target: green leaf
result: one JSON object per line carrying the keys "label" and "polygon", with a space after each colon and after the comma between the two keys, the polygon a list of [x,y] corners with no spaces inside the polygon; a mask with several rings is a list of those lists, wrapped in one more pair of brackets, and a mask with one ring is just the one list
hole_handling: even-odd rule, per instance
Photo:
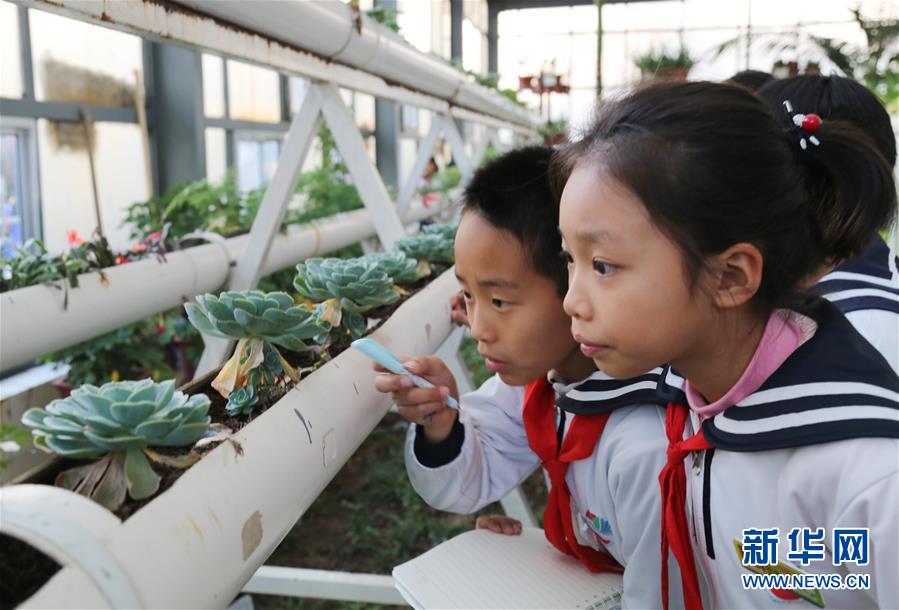
{"label": "green leaf", "polygon": [[152,468],[146,457],[140,449],[132,448],[127,450],[124,465],[125,476],[129,496],[136,500],[144,499],[153,495],[158,489],[161,478]]}
{"label": "green leaf", "polygon": [[145,400],[140,402],[121,402],[113,403],[110,409],[113,419],[127,426],[133,426],[138,424],[147,418],[152,413],[156,410],[156,403],[152,400]]}

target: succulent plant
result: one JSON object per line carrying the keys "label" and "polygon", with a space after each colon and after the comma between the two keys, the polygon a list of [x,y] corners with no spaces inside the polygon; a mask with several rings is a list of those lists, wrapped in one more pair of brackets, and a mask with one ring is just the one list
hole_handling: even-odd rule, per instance
{"label": "succulent plant", "polygon": [[271,344],[279,345],[294,351],[306,351],[314,348],[306,342],[330,330],[307,309],[294,303],[294,299],[285,292],[264,292],[256,290],[244,291],[226,291],[217,296],[210,294],[196,296],[196,303],[186,303],[185,308],[190,322],[202,333],[209,336],[233,339],[260,339]]}
{"label": "succulent plant", "polygon": [[249,414],[255,406],[268,399],[277,386],[286,386],[286,378],[298,381],[299,375],[274,346],[278,345],[294,351],[307,351],[315,348],[310,342],[322,342],[331,328],[322,317],[304,307],[295,305],[292,297],[284,292],[226,291],[217,296],[210,294],[198,296],[195,303],[184,304],[189,320],[202,333],[210,336],[239,340],[234,352],[211,385],[229,401],[225,408],[232,414]]}
{"label": "succulent plant", "polygon": [[396,241],[396,247],[405,253],[407,257],[429,262],[433,265],[452,265],[454,261],[454,240],[439,232],[421,233],[415,236]]}
{"label": "succulent plant", "polygon": [[458,224],[428,224],[421,227],[421,232],[427,234],[436,234],[441,235],[447,239],[454,241],[458,227]]}
{"label": "succulent plant", "polygon": [[72,391],[69,397],[53,401],[44,408],[31,408],[23,414],[22,422],[31,428],[35,446],[42,450],[70,458],[102,458],[98,462],[64,471],[57,477],[56,484],[93,498],[113,511],[121,505],[127,493],[132,499],[139,500],[153,495],[159,487],[160,477],[153,469],[147,458],[170,466],[187,467],[197,459],[195,454],[178,458],[158,454],[149,447],[175,447],[192,445],[206,433],[210,420],[208,413],[210,399],[201,393],[190,397],[175,389],[174,379],[155,384],[151,378],[146,380],[109,382],[101,386],[84,385]]}
{"label": "succulent plant", "polygon": [[409,284],[417,282],[422,277],[430,274],[430,269],[425,265],[423,269],[415,259],[409,258],[401,251],[396,250],[394,251],[382,252],[366,255],[360,258],[366,261],[371,261],[397,284]]}
{"label": "succulent plant", "polygon": [[317,315],[349,332],[351,338],[359,338],[366,331],[366,320],[362,314],[376,307],[393,303],[400,298],[400,293],[393,284],[393,280],[374,261],[363,259],[311,258],[297,265],[298,274],[294,281],[294,286],[299,293],[312,300],[323,302],[317,309]]}

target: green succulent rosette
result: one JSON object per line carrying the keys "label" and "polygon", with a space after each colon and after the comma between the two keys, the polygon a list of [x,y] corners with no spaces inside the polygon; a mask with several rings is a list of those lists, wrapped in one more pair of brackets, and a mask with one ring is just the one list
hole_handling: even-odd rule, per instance
{"label": "green succulent rosette", "polygon": [[211,385],[228,401],[226,408],[232,415],[245,415],[251,413],[254,407],[267,400],[277,389],[286,387],[287,380],[299,381],[299,372],[288,363],[277,349],[276,345],[298,352],[313,350],[332,328],[323,317],[306,307],[295,304],[294,299],[285,292],[227,291],[217,295],[207,294],[196,297],[196,303],[186,303],[185,307],[189,320],[198,331],[208,336],[238,340],[232,356],[223,366]]}
{"label": "green succulent rosette", "polygon": [[408,257],[401,251],[395,250],[370,254],[360,257],[365,261],[373,263],[397,284],[413,284],[431,272],[427,265],[419,265],[418,261]]}
{"label": "green succulent rosette", "polygon": [[119,381],[107,383],[99,387],[90,384],[74,389],[68,397],[53,401],[44,408],[31,408],[23,414],[22,422],[31,428],[35,447],[68,458],[101,458],[99,462],[65,471],[57,477],[57,484],[91,497],[111,510],[121,505],[126,494],[136,501],[152,496],[159,487],[160,477],[153,469],[148,459],[171,466],[186,467],[195,461],[196,456],[171,457],[158,454],[149,447],[179,447],[192,445],[205,434],[210,423],[208,397],[202,394],[190,396],[175,390],[174,379],[158,383],[149,378],[141,381]]}
{"label": "green succulent rosette", "polygon": [[401,296],[393,281],[374,261],[365,259],[311,258],[297,265],[297,276],[294,281],[294,287],[302,295],[312,301],[322,303],[315,310],[316,315],[334,326],[344,328],[353,339],[361,337],[366,329],[366,320],[363,314],[375,308],[396,302]]}

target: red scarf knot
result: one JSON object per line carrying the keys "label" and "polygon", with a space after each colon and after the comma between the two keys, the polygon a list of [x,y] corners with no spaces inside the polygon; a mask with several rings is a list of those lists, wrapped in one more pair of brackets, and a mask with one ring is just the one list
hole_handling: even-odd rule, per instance
{"label": "red scarf knot", "polygon": [[591,456],[594,452],[609,415],[575,415],[560,448],[557,443],[554,400],[555,392],[545,377],[526,385],[523,418],[530,448],[538,455],[550,480],[550,490],[544,514],[544,529],[547,540],[562,553],[575,557],[592,572],[607,572],[622,573],[623,569],[610,555],[579,543],[575,535],[572,517],[570,491],[565,480],[570,463]]}

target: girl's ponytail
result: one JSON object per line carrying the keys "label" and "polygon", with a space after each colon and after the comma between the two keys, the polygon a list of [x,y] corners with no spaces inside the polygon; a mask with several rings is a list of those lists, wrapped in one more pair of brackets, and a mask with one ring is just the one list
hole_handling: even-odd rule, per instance
{"label": "girl's ponytail", "polygon": [[827,262],[834,264],[853,257],[860,253],[877,230],[892,223],[896,214],[896,190],[889,164],[870,137],[853,125],[844,121],[823,120],[818,128],[812,133],[794,124],[791,114],[785,136],[789,139],[799,166],[807,201],[819,223],[824,256]]}

